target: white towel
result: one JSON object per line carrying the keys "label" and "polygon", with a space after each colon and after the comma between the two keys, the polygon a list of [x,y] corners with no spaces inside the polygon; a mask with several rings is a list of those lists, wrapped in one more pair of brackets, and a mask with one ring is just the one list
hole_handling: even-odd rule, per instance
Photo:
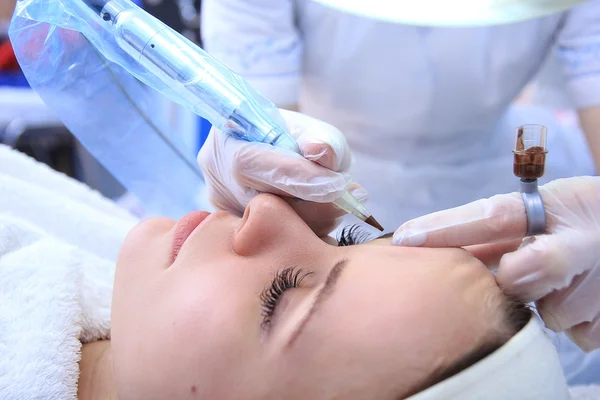
{"label": "white towel", "polygon": [[104,258],[115,259],[124,237],[137,220],[127,212],[85,185],[51,169],[51,168],[5,146],[0,145],[0,213],[18,218],[38,227],[50,235]]}
{"label": "white towel", "polygon": [[81,343],[106,338],[110,335],[110,310],[115,260],[120,246],[126,234],[137,221],[123,210],[85,186],[19,153],[0,145],[0,399],[76,399]]}
{"label": "white towel", "polygon": [[[13,400],[44,399],[73,399],[77,397],[81,343],[110,338],[110,311],[115,258],[119,247],[126,234],[136,222],[134,218],[82,184],[72,180],[21,154],[0,145],[0,399]],[[572,393],[574,400],[600,399],[600,386],[573,388]]]}

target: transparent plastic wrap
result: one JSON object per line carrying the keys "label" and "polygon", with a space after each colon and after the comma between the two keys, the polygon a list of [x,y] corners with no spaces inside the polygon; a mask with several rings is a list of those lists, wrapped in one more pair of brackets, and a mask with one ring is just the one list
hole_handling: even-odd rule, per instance
{"label": "transparent plastic wrap", "polygon": [[[215,126],[240,139],[272,143],[289,137],[285,132],[285,126],[277,108],[242,79],[192,43],[127,0],[19,0],[8,31],[16,56],[31,86],[77,138],[128,190],[137,196],[150,213],[166,215],[176,218],[197,208],[204,183],[201,171],[175,132],[169,132],[166,116],[157,97],[162,94],[208,120]],[[247,121],[246,115],[254,116],[253,120]],[[295,142],[287,145],[294,151]]]}

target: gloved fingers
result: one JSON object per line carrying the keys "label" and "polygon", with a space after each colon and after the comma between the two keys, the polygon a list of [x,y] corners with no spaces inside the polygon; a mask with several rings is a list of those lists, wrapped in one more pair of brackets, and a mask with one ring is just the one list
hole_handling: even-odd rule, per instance
{"label": "gloved fingers", "polygon": [[536,301],[553,291],[562,289],[570,285],[575,277],[593,266],[598,256],[597,252],[590,251],[595,245],[589,241],[595,240],[594,236],[572,231],[564,231],[558,234],[536,236],[535,240],[513,252],[503,256],[500,262],[497,277],[498,282],[505,292],[513,295],[526,302]]}
{"label": "gloved fingers", "polygon": [[235,213],[241,214],[251,199],[261,192],[272,193],[284,197],[313,230],[318,236],[324,236],[333,230],[339,223],[345,212],[332,204],[347,188],[356,197],[364,201],[369,196],[359,184],[347,183],[344,175],[330,170],[310,161],[295,153],[259,143],[251,143],[235,139],[216,129],[212,129],[198,156],[198,162],[206,178],[209,200],[217,208]]}
{"label": "gloved fingers", "polygon": [[292,152],[261,143],[244,143],[237,149],[236,156],[233,162],[232,173],[235,179],[240,185],[247,186],[259,191],[289,196],[320,203],[331,202],[340,197],[346,188],[346,181],[343,175],[318,165]]}
{"label": "gloved fingers", "polygon": [[220,167],[227,167],[227,154],[224,154],[224,147],[228,136],[219,130],[213,127],[212,127],[208,135],[197,156],[197,162],[204,174],[209,174],[216,176],[220,172]]}
{"label": "gloved fingers", "polygon": [[582,323],[590,322],[597,318],[600,314],[600,296],[598,296],[598,284],[600,277],[600,271],[595,269],[585,271],[585,272],[572,278],[571,282],[564,288],[559,290],[553,291],[546,296],[537,301],[538,311],[548,327],[557,332],[564,331]]}
{"label": "gloved fingers", "polygon": [[321,165],[336,172],[343,172],[349,169],[351,162],[351,152],[344,135],[335,127],[322,121],[300,113],[281,109],[281,114],[288,126],[291,135],[297,142],[305,158]]}
{"label": "gloved fingers", "polygon": [[[332,231],[338,226],[342,219],[347,213],[332,203],[314,203],[295,198],[283,197],[286,201],[314,232],[321,237],[326,235]],[[367,192],[359,185],[355,183],[350,183],[347,188],[357,200],[364,204],[368,198]]]}
{"label": "gloved fingers", "polygon": [[527,222],[525,208],[521,195],[517,193],[511,193],[480,200],[452,209],[437,212],[409,221],[398,228],[393,237],[393,244],[407,246],[444,247],[460,247],[516,239],[524,237],[527,227]]}
{"label": "gloved fingers", "polygon": [[203,172],[206,182],[207,196],[212,205],[218,209],[228,211],[232,213],[240,215],[244,212],[245,208],[251,199],[260,193],[251,187],[243,186],[236,182],[232,173],[233,165],[238,149],[249,142],[237,140],[225,134],[218,129],[212,128],[207,139],[203,145],[197,157],[198,164]]}
{"label": "gloved fingers", "polygon": [[597,232],[600,232],[600,214],[596,208],[600,202],[600,177],[587,177],[578,177],[559,179],[548,183],[540,188],[546,211],[547,223],[549,227],[554,226],[563,226],[581,230],[581,229],[588,230],[593,229]]}
{"label": "gloved fingers", "polygon": [[586,352],[590,352],[600,348],[600,316],[597,316],[593,321],[581,323],[569,329],[564,333],[579,347]]}
{"label": "gloved fingers", "polygon": [[488,269],[492,270],[496,269],[502,257],[506,254],[517,250],[522,242],[521,238],[514,240],[487,244],[468,246],[464,247],[464,249],[471,253],[475,257],[488,267]]}

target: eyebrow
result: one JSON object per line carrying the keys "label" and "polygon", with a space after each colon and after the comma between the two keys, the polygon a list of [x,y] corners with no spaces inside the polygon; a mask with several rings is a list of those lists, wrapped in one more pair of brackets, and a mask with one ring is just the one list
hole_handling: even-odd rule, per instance
{"label": "eyebrow", "polygon": [[298,326],[290,336],[286,347],[290,348],[304,330],[308,323],[315,314],[319,307],[332,294],[339,279],[348,262],[348,259],[342,259],[335,264],[328,274],[324,284],[317,294],[315,300],[307,314],[303,317],[302,321],[298,325]]}

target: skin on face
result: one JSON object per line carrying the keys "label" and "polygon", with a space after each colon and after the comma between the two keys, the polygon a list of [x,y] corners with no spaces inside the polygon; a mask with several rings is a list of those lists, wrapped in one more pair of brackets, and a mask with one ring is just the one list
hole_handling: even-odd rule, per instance
{"label": "skin on face", "polygon": [[[502,296],[492,274],[477,260],[464,250],[391,247],[391,240],[379,240],[368,244],[346,247],[331,246],[318,238],[283,200],[271,195],[260,195],[251,202],[242,218],[223,212],[214,213],[195,229],[185,242],[173,263],[172,245],[176,222],[168,219],[153,219],[142,223],[131,232],[120,251],[115,280],[112,316],[112,353],[116,383],[121,398],[318,399],[351,398],[355,399],[396,398],[418,386],[436,369],[451,365],[463,355],[488,340],[498,331],[501,317],[491,312]],[[288,290],[280,297],[270,324],[264,325],[260,295],[278,272],[290,266],[310,273],[297,288]],[[306,320],[319,292],[335,264],[338,273],[335,285]]]}

